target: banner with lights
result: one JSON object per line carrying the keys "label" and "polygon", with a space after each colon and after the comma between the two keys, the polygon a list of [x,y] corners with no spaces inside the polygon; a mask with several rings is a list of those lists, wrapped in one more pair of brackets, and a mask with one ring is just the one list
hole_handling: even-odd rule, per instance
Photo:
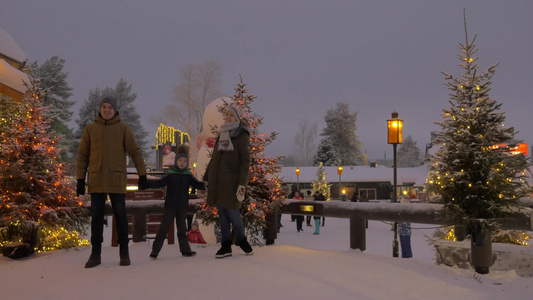
{"label": "banner with lights", "polygon": [[488,148],[495,150],[501,149],[499,150],[506,150],[513,155],[522,154],[524,155],[528,155],[528,145],[526,144],[519,144],[514,147],[510,147],[506,144],[502,144],[498,145],[495,145]]}

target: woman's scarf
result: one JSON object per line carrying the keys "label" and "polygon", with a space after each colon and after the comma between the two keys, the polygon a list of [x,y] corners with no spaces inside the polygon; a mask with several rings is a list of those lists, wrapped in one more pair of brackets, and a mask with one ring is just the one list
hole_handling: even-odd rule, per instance
{"label": "woman's scarf", "polygon": [[231,141],[231,137],[235,137],[238,136],[239,132],[240,122],[238,121],[236,122],[232,122],[223,124],[221,127],[219,139],[219,143],[218,150],[221,151],[233,151],[234,149],[233,145]]}

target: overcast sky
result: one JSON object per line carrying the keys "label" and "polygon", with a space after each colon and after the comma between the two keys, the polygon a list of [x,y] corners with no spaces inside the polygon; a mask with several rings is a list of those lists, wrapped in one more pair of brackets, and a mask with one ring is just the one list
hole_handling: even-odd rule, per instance
{"label": "overcast sky", "polygon": [[507,126],[513,126],[520,132],[518,136],[530,145],[533,141],[531,132],[533,105],[533,1],[466,0],[426,1],[284,0],[255,1],[249,0],[212,1],[196,0],[98,0],[84,1],[62,0],[3,0],[0,11],[0,25],[20,46],[30,61],[42,62],[55,55],[66,60],[65,69],[69,74],[68,83],[74,90],[74,118],[78,118],[78,111],[90,89],[112,87],[122,78],[129,82],[138,96],[136,103],[144,125],[153,141],[157,125],[150,123],[150,118],[161,114],[180,78],[178,68],[214,59],[223,66],[223,92],[231,95],[241,73],[249,91],[258,97],[252,108],[265,118],[261,131],[278,131],[279,138],[266,150],[267,154],[290,154],[299,119],[306,118],[318,121],[320,132],[325,124],[323,118],[326,111],[340,102],[349,103],[351,112],[358,111],[357,135],[371,158],[392,157],[392,147],[386,143],[386,121],[395,110],[404,121],[404,136],[411,135],[423,151],[430,138],[430,131],[439,129],[433,122],[442,120],[440,113],[448,104],[448,94],[441,71],[459,75],[458,44],[465,41],[463,11],[466,7],[469,37],[476,35],[480,70],[486,70],[491,64],[500,63],[493,79],[491,96],[501,103],[507,117]]}

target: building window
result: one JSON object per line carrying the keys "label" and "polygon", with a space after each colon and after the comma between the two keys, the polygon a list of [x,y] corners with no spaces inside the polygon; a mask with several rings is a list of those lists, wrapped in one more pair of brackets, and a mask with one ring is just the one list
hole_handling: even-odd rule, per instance
{"label": "building window", "polygon": [[360,188],[358,189],[359,193],[359,200],[362,195],[366,195],[366,197],[370,200],[376,200],[377,198],[377,189],[373,188]]}

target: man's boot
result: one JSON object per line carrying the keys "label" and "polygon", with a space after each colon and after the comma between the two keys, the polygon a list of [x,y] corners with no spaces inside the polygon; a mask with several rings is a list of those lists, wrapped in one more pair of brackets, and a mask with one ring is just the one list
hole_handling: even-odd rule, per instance
{"label": "man's boot", "polygon": [[101,264],[101,256],[100,252],[92,252],[88,260],[85,265],[85,268],[92,268],[96,266]]}
{"label": "man's boot", "polygon": [[120,252],[120,261],[119,265],[122,266],[129,266],[131,263],[129,256],[129,252]]}

